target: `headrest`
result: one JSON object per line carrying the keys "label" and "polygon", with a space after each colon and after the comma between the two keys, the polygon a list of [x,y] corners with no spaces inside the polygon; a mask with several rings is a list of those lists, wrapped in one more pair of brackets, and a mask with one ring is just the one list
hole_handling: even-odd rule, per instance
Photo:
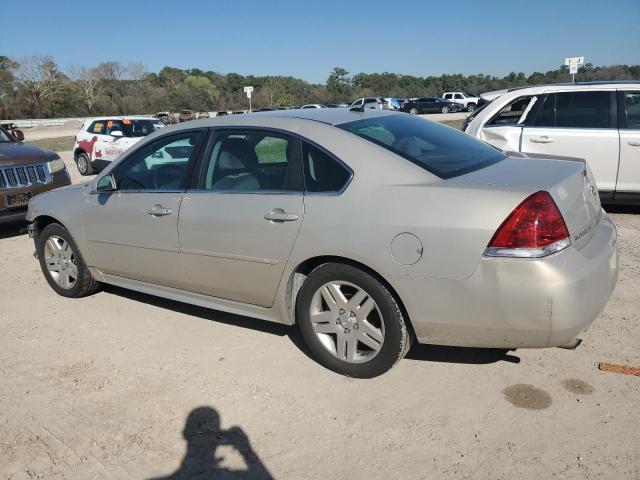
{"label": "headrest", "polygon": [[246,140],[239,138],[228,138],[223,140],[218,164],[220,169],[229,170],[235,170],[246,169],[251,170],[257,167],[258,161],[255,151]]}

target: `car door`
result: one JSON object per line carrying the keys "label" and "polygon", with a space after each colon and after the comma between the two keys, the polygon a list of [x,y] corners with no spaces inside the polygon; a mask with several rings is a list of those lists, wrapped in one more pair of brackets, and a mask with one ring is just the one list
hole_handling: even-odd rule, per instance
{"label": "car door", "polygon": [[619,130],[620,152],[620,162],[616,186],[616,195],[628,193],[640,194],[640,90],[636,91],[622,91],[618,92]]}
{"label": "car door", "polygon": [[179,210],[185,187],[182,183],[191,163],[195,161],[205,130],[199,129],[161,136],[137,149],[120,162],[112,172],[115,180],[115,191],[95,192],[88,195],[85,210],[85,231],[91,264],[105,273],[162,285],[173,286],[180,284],[177,228]]}
{"label": "car door", "polygon": [[507,152],[519,152],[523,127],[528,122],[535,106],[537,105],[538,97],[534,96],[522,96],[516,98],[509,102],[490,118],[486,122],[478,131],[478,138]]}
{"label": "car door", "polygon": [[278,286],[304,217],[303,187],[299,153],[299,142],[295,137],[272,131],[251,129],[219,129],[213,136],[205,153],[195,187],[186,192],[181,207],[178,227],[181,262],[185,277],[184,289],[215,297],[267,307],[273,304]]}
{"label": "car door", "polygon": [[590,166],[600,192],[610,192],[615,191],[619,157],[619,137],[615,115],[616,103],[614,91],[570,91],[547,94],[535,120],[530,124],[526,124],[523,129],[521,143],[521,152],[558,156],[573,157],[585,159]]}

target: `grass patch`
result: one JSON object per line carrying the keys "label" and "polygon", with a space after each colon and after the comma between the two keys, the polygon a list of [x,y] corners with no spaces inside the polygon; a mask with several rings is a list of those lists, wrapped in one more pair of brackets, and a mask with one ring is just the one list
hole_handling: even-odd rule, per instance
{"label": "grass patch", "polygon": [[26,143],[37,146],[44,149],[48,150],[52,150],[58,152],[67,151],[71,151],[73,148],[75,137],[73,136],[64,136],[66,137],[51,138],[39,139],[41,140],[27,141]]}

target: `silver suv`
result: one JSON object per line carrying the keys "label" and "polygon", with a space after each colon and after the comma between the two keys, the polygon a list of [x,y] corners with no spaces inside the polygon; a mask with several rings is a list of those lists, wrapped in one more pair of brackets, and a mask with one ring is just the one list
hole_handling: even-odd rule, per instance
{"label": "silver suv", "polygon": [[543,85],[510,90],[497,97],[469,117],[465,123],[464,129],[466,133],[483,140],[503,150],[557,157],[569,157],[585,159],[593,172],[603,202],[630,203],[640,201],[640,82],[595,82],[593,83]]}

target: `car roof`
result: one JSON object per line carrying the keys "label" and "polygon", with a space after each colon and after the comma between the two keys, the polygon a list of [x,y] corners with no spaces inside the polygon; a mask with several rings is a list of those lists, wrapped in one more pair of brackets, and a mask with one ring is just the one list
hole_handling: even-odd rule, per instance
{"label": "car roof", "polygon": [[256,112],[239,115],[228,115],[182,123],[171,127],[176,129],[199,127],[228,126],[260,126],[269,127],[272,119],[277,121],[273,123],[279,123],[284,120],[298,120],[319,122],[328,125],[337,125],[367,118],[373,118],[394,115],[406,115],[406,114],[390,110],[374,109],[367,109],[363,112],[353,111],[348,108],[325,108],[315,109],[297,109]]}
{"label": "car roof", "polygon": [[105,116],[103,117],[98,117],[90,118],[85,121],[90,122],[97,121],[116,120],[158,120],[154,117],[142,116]]}
{"label": "car roof", "polygon": [[624,80],[620,81],[596,81],[588,82],[566,83],[552,83],[544,84],[528,85],[493,91],[481,93],[481,97],[485,99],[490,100],[511,92],[540,89],[544,90],[552,88],[558,88],[566,90],[572,90],[589,89],[594,89],[594,87],[616,87],[628,85],[635,88],[640,87],[640,82],[636,80]]}

